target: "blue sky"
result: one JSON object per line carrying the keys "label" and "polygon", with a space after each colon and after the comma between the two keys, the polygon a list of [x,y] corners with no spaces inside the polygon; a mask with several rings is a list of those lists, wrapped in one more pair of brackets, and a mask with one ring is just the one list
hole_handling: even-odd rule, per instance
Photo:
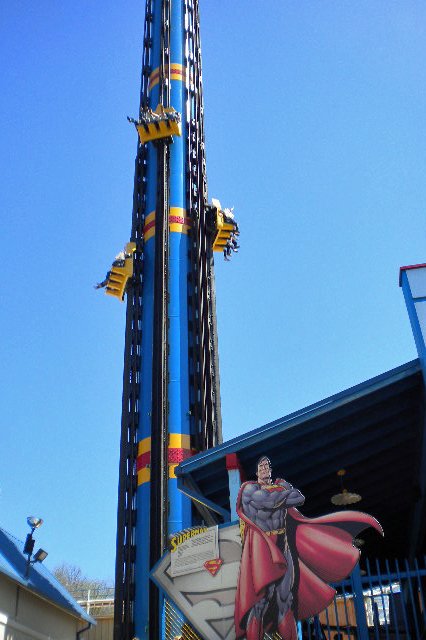
{"label": "blue sky", "polygon": [[[201,17],[209,195],[234,208],[242,231],[240,252],[227,264],[218,256],[216,271],[224,439],[233,437],[417,357],[398,279],[399,266],[425,262],[426,5],[419,1],[272,0],[267,3],[250,0],[201,0]],[[143,31],[144,2],[25,1],[3,5],[0,38],[3,83],[0,97],[1,175],[0,210],[3,230],[1,396],[2,462],[0,476],[0,525],[24,538],[28,514],[46,519],[36,538],[49,552],[47,566],[54,567],[64,561],[79,565],[88,576],[113,579],[125,307],[92,288],[129,237],[136,134],[125,118],[137,114]]]}

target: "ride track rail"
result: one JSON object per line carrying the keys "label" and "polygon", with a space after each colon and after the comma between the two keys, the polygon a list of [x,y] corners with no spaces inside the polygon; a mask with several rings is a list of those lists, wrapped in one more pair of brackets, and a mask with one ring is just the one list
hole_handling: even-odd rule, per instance
{"label": "ride track rail", "polygon": [[[116,557],[114,611],[114,640],[132,639],[134,632],[135,563],[136,559],[135,530],[137,516],[136,505],[137,478],[136,473],[137,445],[137,435],[139,420],[139,405],[142,329],[142,278],[143,256],[143,230],[146,212],[147,160],[147,145],[143,145],[138,141],[135,165],[132,216],[131,240],[137,243],[134,258],[134,276],[127,289],[127,297],[123,383],[118,495]],[[139,113],[148,105],[149,76],[151,71],[153,0],[146,0],[140,99]]]}
{"label": "ride track rail", "polygon": [[193,380],[194,399],[192,411],[194,418],[197,449],[201,451],[216,445],[222,441],[222,434],[216,315],[213,254],[210,235],[207,231],[206,221],[207,187],[204,132],[204,107],[203,102],[201,48],[199,25],[199,7],[198,0],[186,0],[185,7],[187,21],[186,78],[189,106],[188,122],[187,183],[188,206],[192,225],[191,248],[191,272],[190,277],[192,285],[191,308]]}
{"label": "ride track rail", "polygon": [[[157,190],[156,213],[155,250],[153,358],[152,379],[152,421],[151,444],[151,464],[150,555],[150,567],[154,566],[166,549],[167,543],[168,497],[168,386],[168,287],[169,265],[169,216],[170,210],[169,187],[169,146],[166,138],[157,142]],[[160,104],[164,107],[170,107],[170,0],[162,0],[161,61],[159,72],[160,94]],[[161,626],[158,587],[151,581],[149,587],[149,599],[150,613],[149,636],[150,640],[156,640]]]}

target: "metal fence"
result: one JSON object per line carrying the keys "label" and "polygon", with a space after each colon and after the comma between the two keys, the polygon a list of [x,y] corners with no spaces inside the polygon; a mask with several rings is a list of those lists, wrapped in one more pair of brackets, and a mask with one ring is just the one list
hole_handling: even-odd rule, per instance
{"label": "metal fence", "polygon": [[96,587],[92,589],[82,589],[70,592],[73,597],[78,603],[83,608],[94,618],[112,617],[114,610],[114,587]]}
{"label": "metal fence", "polygon": [[[426,640],[426,558],[409,560],[375,561],[365,560],[363,572],[357,567],[348,580],[336,585],[336,596],[328,608],[318,616],[299,624],[299,640]],[[166,599],[163,631],[162,636],[163,640],[173,640],[177,637],[187,640],[203,640],[172,602]],[[80,605],[95,618],[109,617],[113,614],[114,591],[111,587],[101,592],[91,591],[75,594]],[[265,634],[265,640],[280,640],[279,634]]]}
{"label": "metal fence", "polygon": [[[318,616],[299,624],[299,640],[426,640],[426,611],[425,607],[426,587],[426,557],[411,561],[405,560],[365,561],[364,570],[355,569],[349,579],[335,586],[336,596],[328,608]],[[173,640],[177,637],[187,640],[203,640],[188,623],[172,603],[168,601],[166,605],[164,640]],[[280,636],[275,633],[265,635],[265,640],[280,640]]]}
{"label": "metal fence", "polygon": [[411,562],[407,560],[379,561],[370,562],[366,560],[364,572],[357,569],[351,574],[350,579],[336,586],[337,594],[333,602],[325,612],[302,624],[301,635],[304,640],[421,640],[426,638],[426,612],[424,604],[426,581],[426,561],[424,557],[420,561],[416,559]]}

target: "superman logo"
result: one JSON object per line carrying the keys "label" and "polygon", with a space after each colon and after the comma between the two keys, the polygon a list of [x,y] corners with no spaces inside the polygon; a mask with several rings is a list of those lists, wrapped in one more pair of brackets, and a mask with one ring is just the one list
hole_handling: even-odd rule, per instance
{"label": "superman logo", "polygon": [[213,576],[215,576],[223,563],[223,559],[217,558],[215,559],[209,560],[204,563],[204,566],[207,571]]}

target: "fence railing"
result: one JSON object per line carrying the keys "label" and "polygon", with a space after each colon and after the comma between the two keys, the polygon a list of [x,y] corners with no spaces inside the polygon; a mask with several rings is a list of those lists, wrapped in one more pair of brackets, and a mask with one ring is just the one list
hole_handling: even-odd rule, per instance
{"label": "fence railing", "polygon": [[[356,567],[349,579],[336,585],[336,596],[328,608],[318,616],[299,624],[299,640],[426,640],[426,557],[412,561],[405,560],[379,561],[366,559],[363,563],[363,571]],[[113,616],[114,588],[73,592],[73,596],[86,611],[96,618]],[[171,640],[179,634],[186,640],[198,640],[200,637],[170,601],[166,599],[165,622],[165,640]],[[265,638],[279,639],[277,633],[269,636],[265,633]]]}
{"label": "fence railing", "polygon": [[80,606],[84,608],[92,617],[96,618],[112,616],[114,611],[114,587],[108,588],[81,589],[74,591],[70,591],[70,593]]}
{"label": "fence railing", "polygon": [[425,600],[426,578],[426,558],[416,559],[410,562],[406,560],[365,561],[364,571],[355,570],[349,579],[336,586],[337,594],[332,604],[320,615],[303,623],[301,633],[303,639],[314,640],[417,640],[426,639],[426,617]]}

